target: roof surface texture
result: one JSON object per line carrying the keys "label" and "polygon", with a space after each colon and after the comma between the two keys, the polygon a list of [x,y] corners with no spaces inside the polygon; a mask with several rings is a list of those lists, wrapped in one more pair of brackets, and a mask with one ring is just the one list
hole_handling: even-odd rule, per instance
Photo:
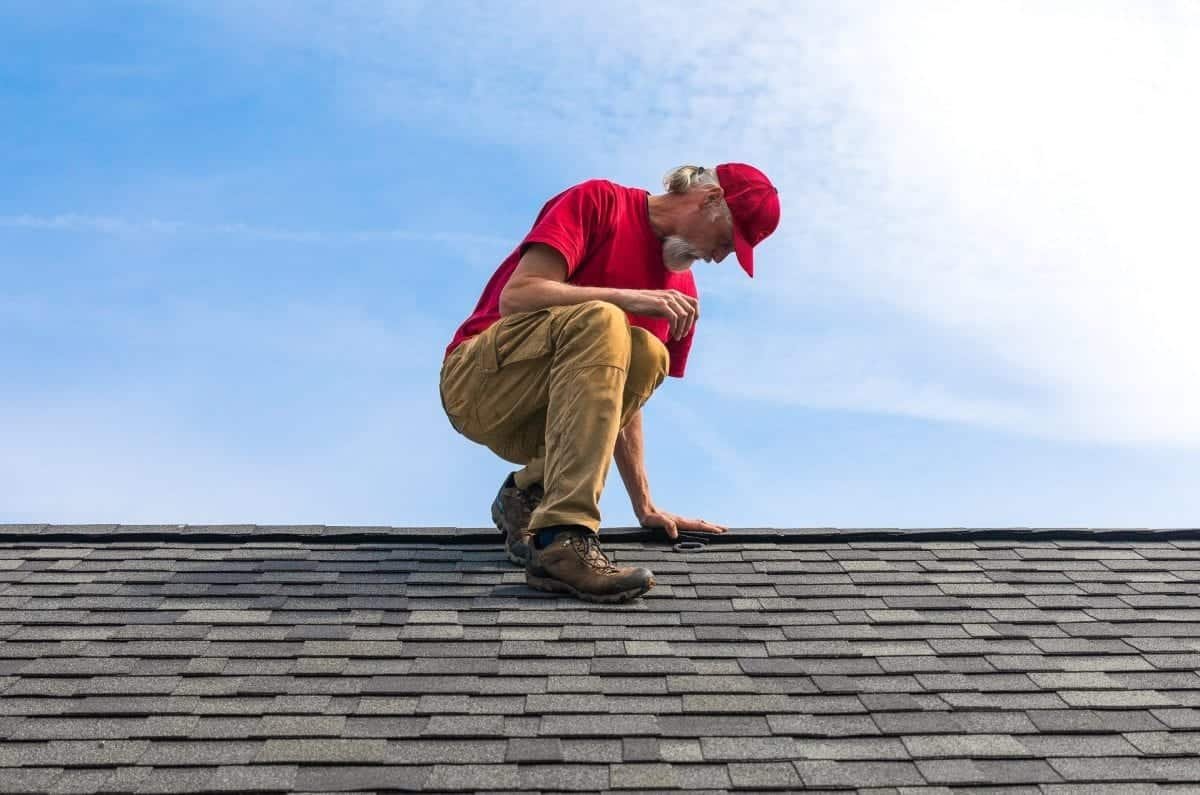
{"label": "roof surface texture", "polygon": [[928,792],[987,786],[990,791],[1121,793],[1193,788],[1200,779],[1200,540],[1197,531],[975,530],[908,531],[732,530],[695,553],[681,553],[647,531],[602,530],[602,546],[615,563],[651,567],[659,584],[638,601],[603,606],[529,589],[492,529],[0,525],[0,792],[652,791],[836,790]]}

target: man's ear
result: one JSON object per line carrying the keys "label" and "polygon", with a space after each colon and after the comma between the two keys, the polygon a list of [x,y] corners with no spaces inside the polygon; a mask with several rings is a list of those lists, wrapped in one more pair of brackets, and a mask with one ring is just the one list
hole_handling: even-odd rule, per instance
{"label": "man's ear", "polygon": [[722,197],[724,192],[722,187],[718,185],[710,183],[705,183],[700,186],[699,197],[699,206],[703,207],[718,200]]}

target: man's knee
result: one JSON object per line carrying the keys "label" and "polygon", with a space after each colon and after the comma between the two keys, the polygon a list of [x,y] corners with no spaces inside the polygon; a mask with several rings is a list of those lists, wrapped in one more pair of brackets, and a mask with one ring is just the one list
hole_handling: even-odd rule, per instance
{"label": "man's knee", "polygon": [[624,370],[628,369],[631,350],[630,324],[624,310],[610,302],[597,300],[584,302],[572,307],[563,332],[570,341],[568,348],[581,364],[606,364],[619,367]]}
{"label": "man's knee", "polygon": [[574,315],[581,324],[594,328],[615,333],[623,330],[627,335],[630,325],[625,310],[610,302],[601,300],[591,300],[579,304]]}
{"label": "man's knee", "polygon": [[631,326],[631,355],[626,388],[643,396],[648,396],[661,385],[669,370],[669,353],[664,343],[645,329],[637,326]]}

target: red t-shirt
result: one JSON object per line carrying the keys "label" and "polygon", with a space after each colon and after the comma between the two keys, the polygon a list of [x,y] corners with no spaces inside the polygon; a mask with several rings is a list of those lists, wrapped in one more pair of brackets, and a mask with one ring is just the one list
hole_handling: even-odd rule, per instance
{"label": "red t-shirt", "polygon": [[[557,195],[544,205],[529,233],[502,263],[487,284],[472,314],[457,330],[445,353],[445,358],[462,342],[480,333],[500,319],[499,296],[528,245],[535,242],[546,243],[561,252],[567,263],[567,282],[574,285],[615,287],[637,289],[674,289],[698,299],[693,274],[689,271],[675,273],[665,267],[662,257],[662,243],[649,223],[648,192],[642,189],[625,187],[606,180],[592,179],[574,186]],[[626,313],[631,325],[642,327],[664,342],[670,355],[669,376],[683,378],[696,325],[679,341],[670,340],[670,319]]]}

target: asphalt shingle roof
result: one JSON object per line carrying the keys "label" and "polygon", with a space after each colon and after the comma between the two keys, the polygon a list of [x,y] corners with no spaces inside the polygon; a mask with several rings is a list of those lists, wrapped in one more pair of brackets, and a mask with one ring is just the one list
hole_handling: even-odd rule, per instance
{"label": "asphalt shingle roof", "polygon": [[733,530],[695,554],[681,554],[645,531],[603,530],[602,545],[614,562],[649,566],[659,584],[639,601],[605,606],[532,590],[505,556],[494,529],[0,525],[0,792],[521,791],[846,789],[885,792],[930,792],[982,786],[1011,792],[1145,792],[1200,782],[1200,535],[1196,531],[972,530],[907,531]]}

